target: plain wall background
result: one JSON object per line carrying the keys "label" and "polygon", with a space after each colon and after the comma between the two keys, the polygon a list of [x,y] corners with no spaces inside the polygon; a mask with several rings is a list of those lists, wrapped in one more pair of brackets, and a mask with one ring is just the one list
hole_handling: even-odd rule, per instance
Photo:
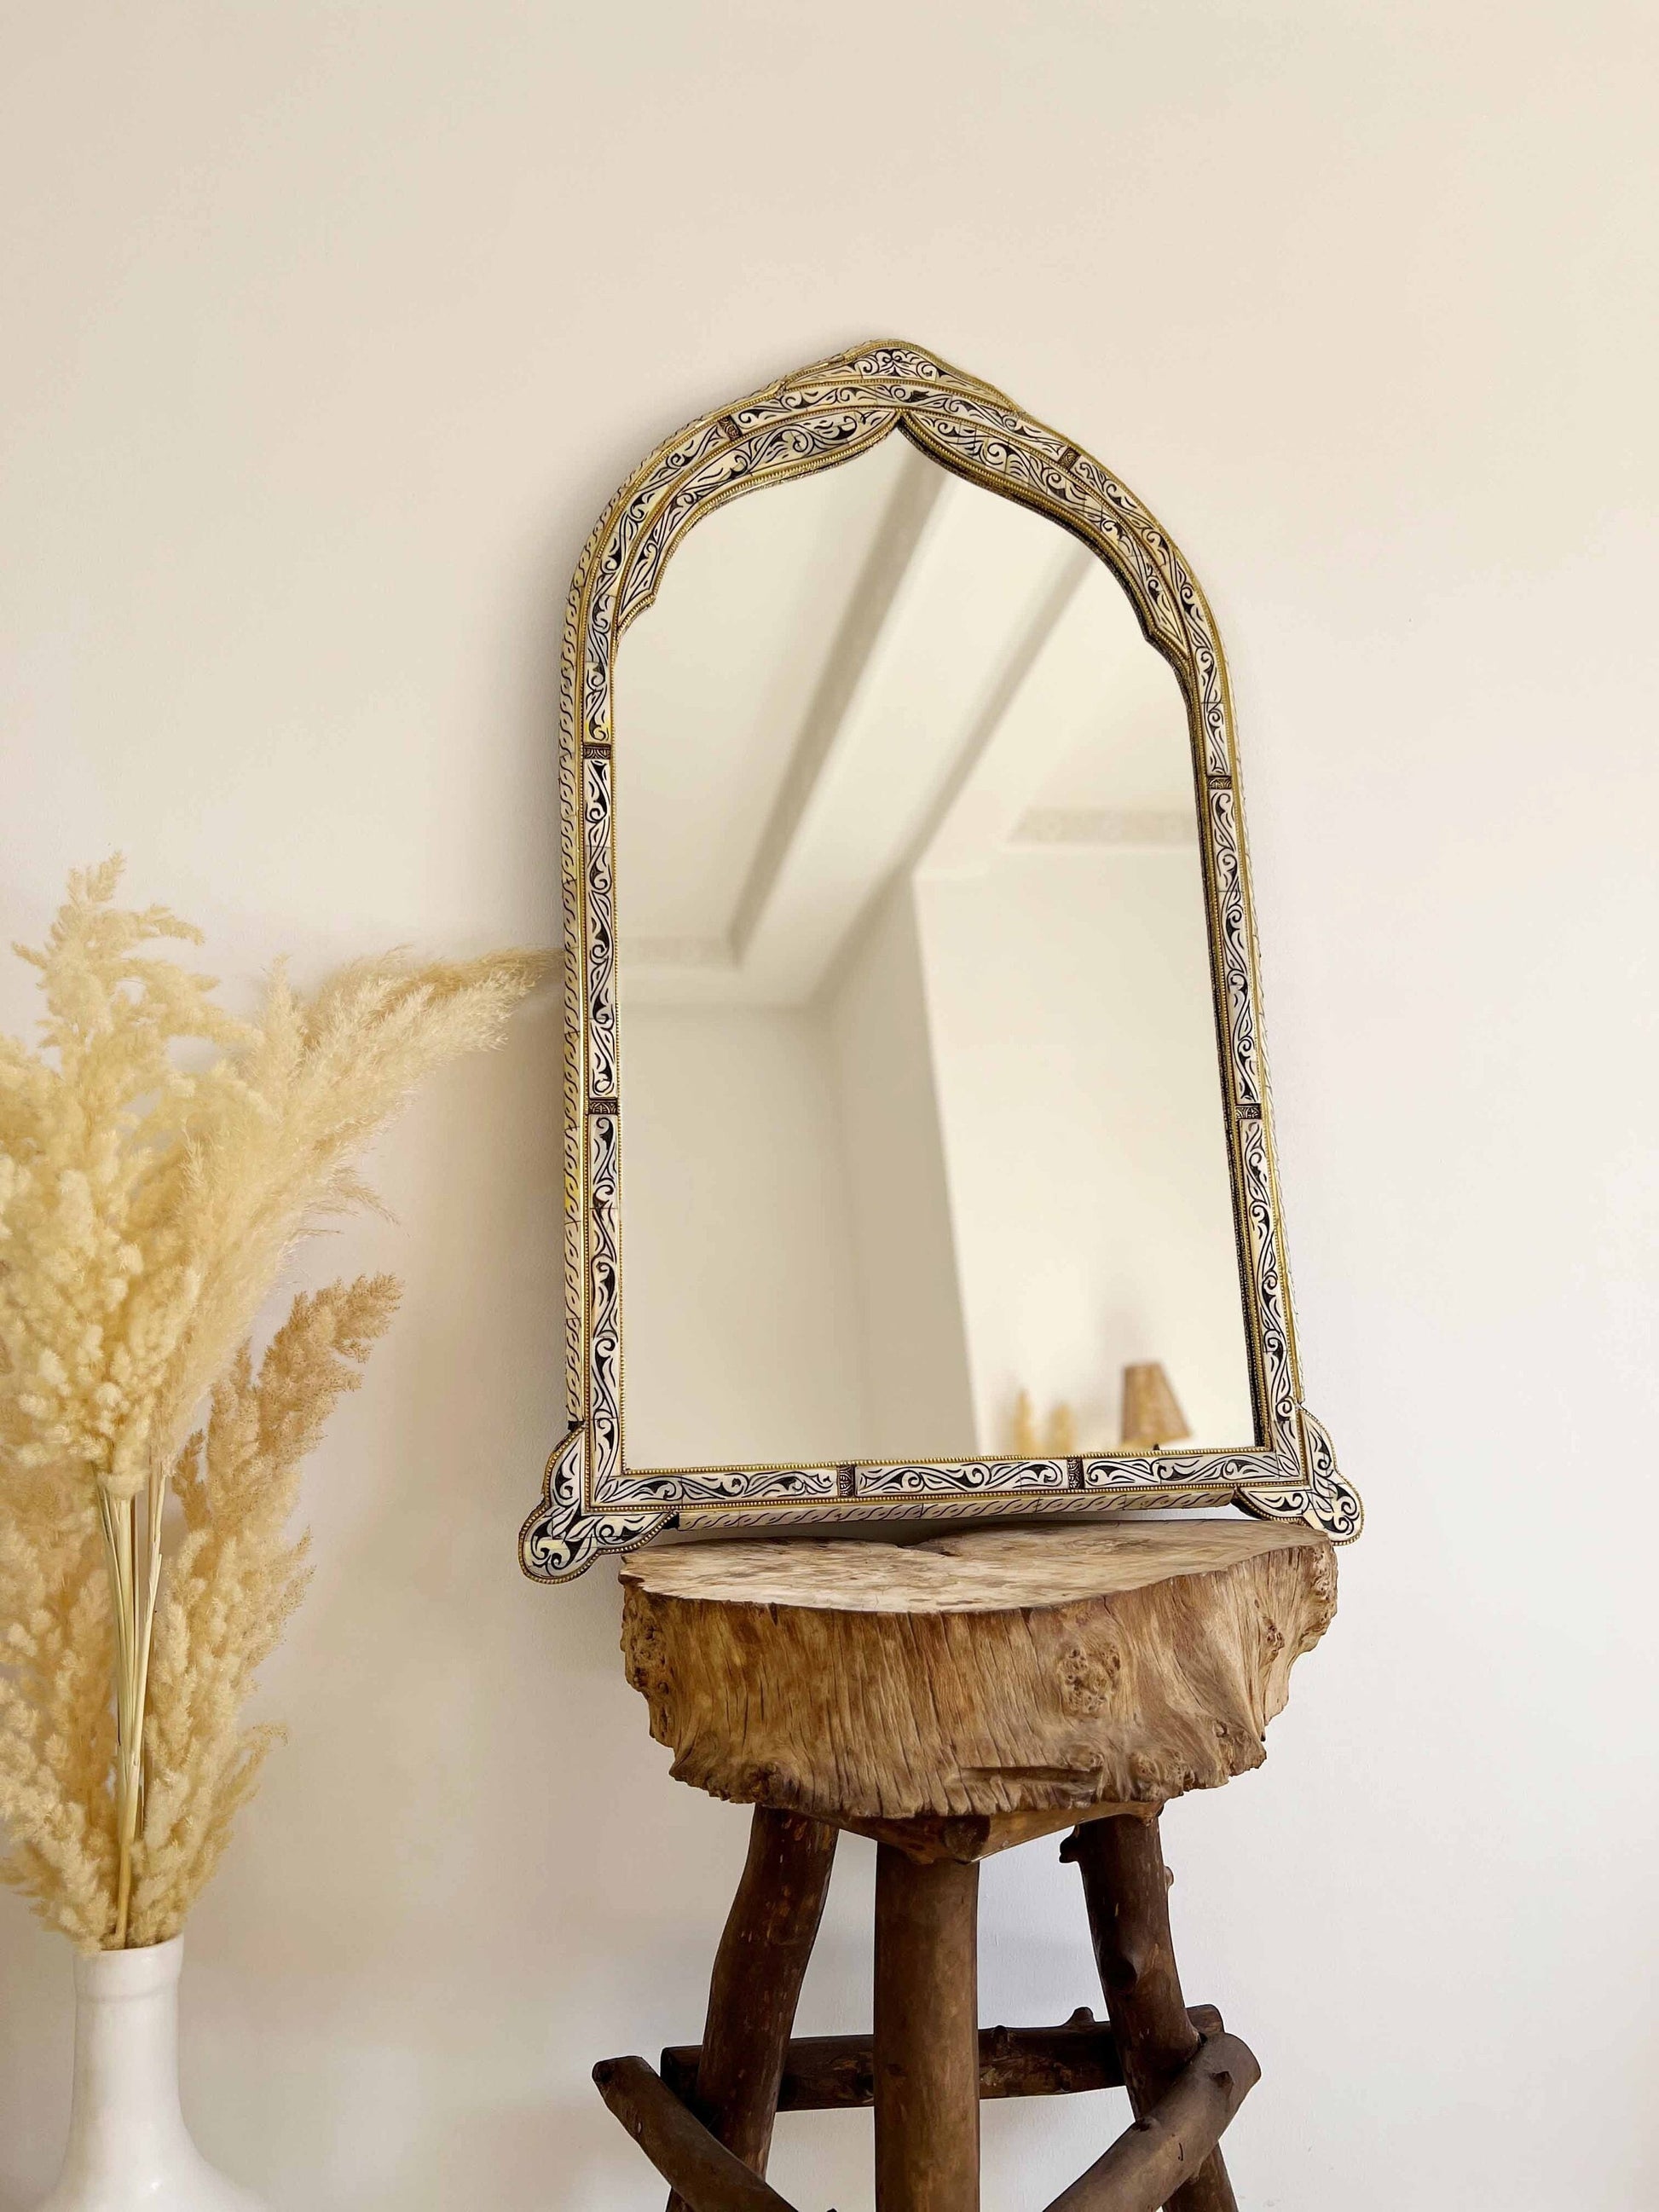
{"label": "plain wall background", "polygon": [[[284,947],[303,967],[398,939],[439,949],[550,938],[555,926],[552,709],[562,595],[575,555],[612,487],[659,434],[785,368],[876,332],[909,335],[996,381],[1121,470],[1182,541],[1217,606],[1237,686],[1289,1224],[1310,1396],[1371,1508],[1331,1636],[1300,1670],[1266,1770],[1168,1816],[1189,1993],[1221,2002],[1266,2067],[1228,2150],[1251,2212],[1640,2209],[1654,2201],[1654,1741],[1655,871],[1652,10],[1610,0],[951,4],[270,5],[11,0],[0,15],[0,726],[5,732],[4,933],[37,938],[67,866],[125,847],[134,889],[194,915],[234,992]],[[519,1582],[513,1542],[559,1419],[555,1022],[544,1005],[501,1054],[433,1087],[377,1164],[401,1225],[353,1228],[316,1265],[400,1267],[408,1304],[308,1478],[320,1571],[269,1688],[295,1729],[191,1934],[185,2093],[204,2148],[287,2211],[648,2208],[661,2191],[587,2085],[592,2059],[696,2033],[702,1980],[744,1847],[744,1817],[672,1785],[619,1669],[610,1574],[552,1593]],[[11,1899],[0,1911],[0,2202],[21,2207],[52,2179],[66,2113],[69,1962]],[[1091,1992],[1075,1877],[1036,1847],[987,1869],[983,2016],[1058,2017]],[[1038,2206],[1096,2153],[1116,2120],[1097,2098],[988,2116],[988,2203]],[[848,1852],[805,2010],[813,2027],[854,2022],[867,1985],[868,1857]],[[776,2177],[805,2209],[866,2203],[864,2122],[784,2123]]]}

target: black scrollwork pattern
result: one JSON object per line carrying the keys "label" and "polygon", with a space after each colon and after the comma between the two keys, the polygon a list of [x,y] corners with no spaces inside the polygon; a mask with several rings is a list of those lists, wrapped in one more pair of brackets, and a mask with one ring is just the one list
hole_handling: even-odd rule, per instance
{"label": "black scrollwork pattern", "polygon": [[1304,1474],[1297,1417],[1301,1408],[1301,1384],[1297,1375],[1297,1347],[1290,1322],[1290,1301],[1279,1245],[1279,1208],[1263,1121],[1242,1116],[1237,1127],[1237,1157],[1245,1239],[1245,1291],[1254,1295],[1267,1438],[1279,1461],[1279,1475],[1288,1483]]}
{"label": "black scrollwork pattern", "polygon": [[1300,1394],[1287,1292],[1279,1244],[1278,1210],[1267,1135],[1262,1118],[1241,1116],[1236,1122],[1237,1183],[1245,1235],[1247,1304],[1253,1304],[1256,1323],[1259,1374],[1269,1443],[1277,1459],[1280,1480],[1301,1480],[1304,1472],[1299,1422]]}
{"label": "black scrollwork pattern", "polygon": [[897,416],[892,410],[870,410],[866,399],[862,406],[838,408],[832,404],[803,419],[755,426],[742,443],[719,450],[679,481],[643,530],[615,609],[617,635],[655,599],[669,558],[689,528],[728,499],[771,482],[846,460],[880,441],[893,427]]}
{"label": "black scrollwork pattern", "polygon": [[922,1462],[861,1465],[855,1469],[855,1494],[859,1498],[944,1493],[970,1494],[990,1492],[1021,1492],[1063,1490],[1068,1487],[1068,1465],[1065,1460],[1012,1459],[958,1462]]}
{"label": "black scrollwork pattern", "polygon": [[619,1218],[619,1149],[617,1118],[611,1114],[598,1114],[589,1116],[589,1294],[588,1427],[591,1442],[589,1474],[592,1496],[606,1503],[621,1466]]}
{"label": "black scrollwork pattern", "polygon": [[1209,845],[1214,865],[1215,913],[1222,997],[1227,1034],[1229,1069],[1236,1105],[1260,1109],[1262,1090],[1259,1062],[1252,953],[1245,897],[1244,867],[1235,794],[1231,784],[1208,789]]}
{"label": "black scrollwork pattern", "polygon": [[647,1470],[637,1474],[623,1473],[605,1486],[603,1494],[607,1505],[664,1502],[672,1505],[698,1504],[736,1504],[755,1499],[830,1503],[838,1496],[838,1468],[821,1468]]}
{"label": "black scrollwork pattern", "polygon": [[[526,1524],[520,1550],[526,1572],[541,1580],[566,1580],[602,1552],[628,1549],[670,1522],[679,1506],[732,1510],[751,1527],[813,1510],[873,1516],[986,1512],[1005,1494],[1030,1511],[1092,1505],[1203,1504],[1231,1498],[1263,1516],[1307,1518],[1342,1542],[1359,1534],[1358,1497],[1338,1473],[1326,1433],[1302,1407],[1273,1165],[1249,897],[1224,663],[1208,607],[1180,553],[1142,502],[1096,460],[983,383],[906,343],[884,342],[853,349],[702,420],[658,447],[619,493],[582,554],[566,617],[560,704],[560,843],[566,953],[566,1164],[567,1400],[574,1431],[550,1461],[544,1504]],[[898,429],[945,467],[1048,515],[1094,549],[1125,586],[1147,638],[1174,666],[1188,700],[1206,828],[1203,853],[1225,1065],[1225,1094],[1261,1444],[1253,1450],[1045,1461],[1000,1459],[826,1468],[626,1470],[621,1443],[617,1024],[611,758],[614,653],[629,624],[653,603],[671,557],[689,529],[732,496],[845,462]]]}
{"label": "black scrollwork pattern", "polygon": [[1352,1541],[1361,1534],[1364,1523],[1364,1505],[1358,1492],[1340,1474],[1331,1438],[1304,1406],[1300,1411],[1305,1437],[1305,1457],[1314,1502],[1311,1516],[1335,1541]]}
{"label": "black scrollwork pattern", "polygon": [[587,1507],[583,1471],[585,1455],[583,1431],[579,1427],[550,1455],[544,1480],[543,1503],[528,1516],[520,1531],[520,1554],[524,1572],[533,1580],[554,1584],[581,1575],[600,1553],[629,1551],[648,1540],[673,1518],[664,1512],[592,1513]]}
{"label": "black scrollwork pattern", "polygon": [[[1088,1457],[1083,1461],[1084,1486],[1091,1492],[1132,1491],[1146,1488],[1215,1491],[1229,1495],[1245,1481],[1276,1482],[1283,1479],[1283,1465],[1274,1455],[1267,1453],[1198,1454],[1132,1458]],[[1179,1498],[1157,1502],[1181,1503]]]}
{"label": "black scrollwork pattern", "polygon": [[1237,1503],[1258,1518],[1306,1520],[1339,1543],[1352,1542],[1363,1531],[1364,1510],[1358,1492],[1340,1474],[1329,1435],[1304,1407],[1298,1410],[1305,1436],[1305,1485],[1262,1492],[1246,1487],[1237,1492]]}
{"label": "black scrollwork pattern", "polygon": [[583,847],[586,863],[586,941],[588,1012],[587,1084],[590,1097],[613,1097],[617,1089],[617,1046],[616,989],[616,951],[611,838],[612,813],[610,760],[595,752],[583,764]]}

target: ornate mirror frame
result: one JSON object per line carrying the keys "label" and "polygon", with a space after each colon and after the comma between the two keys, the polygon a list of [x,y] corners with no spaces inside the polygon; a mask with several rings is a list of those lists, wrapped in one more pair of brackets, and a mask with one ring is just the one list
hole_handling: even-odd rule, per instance
{"label": "ornate mirror frame", "polygon": [[[1328,1437],[1304,1404],[1280,1226],[1281,1212],[1260,1023],[1258,965],[1228,679],[1212,614],[1182,555],[1145,506],[1091,456],[987,386],[910,343],[881,341],[789,374],[752,397],[706,416],[655,450],[622,488],[588,542],[575,572],[563,632],[558,762],[566,994],[564,1233],[568,1433],[550,1454],[541,1502],[521,1529],[520,1563],[531,1578],[552,1583],[578,1576],[602,1553],[629,1550],[676,1523],[728,1516],[744,1530],[813,1518],[913,1518],[1237,1504],[1258,1516],[1308,1520],[1340,1542],[1357,1537],[1364,1517],[1358,1496],[1339,1474]],[[622,1449],[617,970],[611,763],[614,654],[630,623],[653,603],[672,553],[691,527],[730,499],[851,460],[896,431],[948,471],[1048,515],[1093,550],[1127,590],[1146,638],[1175,670],[1187,703],[1199,798],[1212,986],[1258,1443],[1245,1449],[1107,1456],[629,1471]]]}

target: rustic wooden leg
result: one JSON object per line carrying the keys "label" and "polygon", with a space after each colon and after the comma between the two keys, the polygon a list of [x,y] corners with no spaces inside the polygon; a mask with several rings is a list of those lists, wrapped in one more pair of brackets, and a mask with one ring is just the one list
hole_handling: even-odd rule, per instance
{"label": "rustic wooden leg", "polygon": [[[1168,1911],[1168,1881],[1156,1819],[1117,1815],[1092,1821],[1077,1829],[1063,1848],[1063,1856],[1076,1861],[1082,1876],[1094,1950],[1132,2106],[1138,2119],[1151,2111],[1199,2051],[1200,2039],[1187,2014],[1175,1958]],[[1168,2201],[1169,2212],[1237,2212],[1236,2199],[1218,2149]]]}
{"label": "rustic wooden leg", "polygon": [[976,1959],[978,1865],[948,1860],[918,1865],[891,1844],[878,1846],[875,1917],[874,2070],[876,2212],[977,2212],[979,2203],[979,2051]]}
{"label": "rustic wooden leg", "polygon": [[1049,2205],[1047,2212],[1153,2212],[1153,2207],[1177,2203],[1208,2157],[1260,2073],[1253,2055],[1238,2039],[1220,2032],[1206,2040],[1164,2095],[1083,2175]]}
{"label": "rustic wooden leg", "polygon": [[684,2202],[690,2212],[793,2212],[792,2206],[720,2144],[641,2057],[630,2056],[599,2062],[592,2075],[605,2101],[662,2176],[675,2184],[675,2202]]}
{"label": "rustic wooden leg", "polygon": [[[715,2136],[757,2176],[766,2172],[783,2069],[800,1989],[821,1919],[837,1840],[837,1831],[817,1820],[757,1807],[747,1859],[716,1956],[691,2107]],[[669,2198],[669,2212],[690,2212],[677,2193]]]}

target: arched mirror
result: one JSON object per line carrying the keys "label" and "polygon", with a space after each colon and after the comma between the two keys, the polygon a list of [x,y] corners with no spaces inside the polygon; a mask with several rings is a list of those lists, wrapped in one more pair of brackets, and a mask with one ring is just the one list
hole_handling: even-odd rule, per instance
{"label": "arched mirror", "polygon": [[1302,1400],[1283,1268],[1231,714],[1213,625],[1180,556],[1141,504],[1077,447],[917,348],[885,344],[822,364],[697,424],[646,462],[600,524],[576,578],[568,628],[562,756],[568,998],[568,1432],[522,1538],[526,1571],[552,1581],[678,1522],[721,1517],[740,1528],[832,1517],[1078,1512],[1235,1504],[1356,1534],[1360,1510]]}

